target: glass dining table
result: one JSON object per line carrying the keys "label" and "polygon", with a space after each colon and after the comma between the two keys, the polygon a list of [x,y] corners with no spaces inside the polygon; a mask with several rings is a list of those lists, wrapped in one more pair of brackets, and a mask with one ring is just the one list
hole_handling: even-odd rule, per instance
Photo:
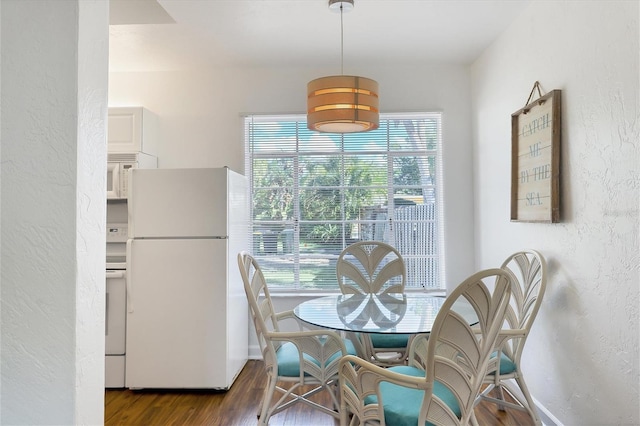
{"label": "glass dining table", "polygon": [[[313,326],[347,332],[351,334],[357,333],[421,334],[430,332],[436,317],[446,298],[425,293],[404,293],[402,294],[371,294],[333,295],[315,298],[301,303],[294,308],[294,315],[304,322]],[[458,302],[452,308],[457,312],[471,325],[477,323],[477,318],[475,312],[470,305]]]}

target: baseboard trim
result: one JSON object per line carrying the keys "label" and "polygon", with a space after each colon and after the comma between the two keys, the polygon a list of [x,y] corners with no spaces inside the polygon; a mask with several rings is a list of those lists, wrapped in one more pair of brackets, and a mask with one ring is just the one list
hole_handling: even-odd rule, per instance
{"label": "baseboard trim", "polygon": [[537,409],[541,420],[544,426],[564,426],[553,414],[534,397],[532,395],[532,398]]}
{"label": "baseboard trim", "polygon": [[262,360],[262,355],[258,345],[249,345],[248,352],[248,358],[252,360]]}
{"label": "baseboard trim", "polygon": [[[533,401],[543,426],[564,426],[555,416],[534,397],[532,396]],[[516,392],[518,397],[524,400],[524,395],[520,391],[520,390],[514,379],[509,380],[511,386],[506,390],[509,392]]]}

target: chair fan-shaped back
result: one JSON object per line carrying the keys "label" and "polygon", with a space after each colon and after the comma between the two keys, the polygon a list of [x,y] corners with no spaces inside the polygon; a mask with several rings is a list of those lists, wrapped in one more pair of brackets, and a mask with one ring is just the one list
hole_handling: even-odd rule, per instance
{"label": "chair fan-shaped back", "polygon": [[[501,327],[507,307],[510,292],[509,275],[500,269],[489,269],[474,274],[457,287],[448,297],[435,321],[434,326],[426,343],[426,358],[423,365],[426,371],[427,382],[437,382],[447,387],[451,393],[455,394],[461,411],[461,425],[471,418],[476,399],[484,378],[490,355]],[[452,413],[448,406],[439,398],[434,398],[426,416],[429,421],[434,423],[435,419],[451,418]],[[455,303],[471,305],[479,322],[475,325],[470,325],[469,321],[454,308]],[[488,288],[494,288],[491,293]]]}
{"label": "chair fan-shaped back", "polygon": [[509,355],[519,357],[523,350],[526,338],[537,315],[546,287],[546,263],[544,257],[535,250],[524,250],[513,254],[504,261],[501,267],[512,274],[512,296],[506,319],[510,328],[524,330],[525,334],[523,338],[509,340],[505,349]]}
{"label": "chair fan-shaped back", "polygon": [[404,292],[406,273],[404,262],[400,254],[395,248],[388,244],[376,241],[361,241],[346,247],[341,253],[337,262],[336,271],[339,285],[343,294],[365,294],[398,293]]}

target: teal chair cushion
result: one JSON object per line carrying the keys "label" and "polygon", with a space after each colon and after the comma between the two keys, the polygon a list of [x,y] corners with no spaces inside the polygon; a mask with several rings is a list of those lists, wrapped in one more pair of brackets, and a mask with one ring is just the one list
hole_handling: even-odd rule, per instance
{"label": "teal chair cushion", "polygon": [[371,342],[374,348],[402,348],[407,346],[410,335],[406,334],[391,334],[371,333],[370,336]]}
{"label": "teal chair cushion", "polygon": [[[417,423],[424,393],[423,391],[407,388],[386,382],[380,383],[380,390],[383,401],[386,424],[397,426],[415,426]],[[434,384],[434,392],[459,418],[461,415],[461,411],[457,400],[455,396],[447,387],[436,381]],[[398,373],[416,377],[425,377],[425,372],[418,368],[407,366],[393,366],[388,370]],[[375,403],[377,400],[377,396],[369,396],[365,398],[365,404]]]}
{"label": "teal chair cushion", "polygon": [[[280,376],[293,377],[299,376],[300,372],[299,355],[297,347],[292,342],[286,342],[276,352],[278,368],[278,373]],[[348,340],[344,340],[346,348],[348,354],[353,355],[357,355],[356,350],[352,342]],[[308,354],[303,354],[304,358],[312,361],[319,367],[320,363]],[[329,358],[329,363],[341,356],[341,352],[337,352]]]}
{"label": "teal chair cushion", "polygon": [[[517,367],[515,363],[504,353],[501,353],[500,362],[500,375],[510,374],[516,371]],[[497,355],[497,351],[492,353],[491,359],[494,359]],[[495,374],[494,372],[490,374]]]}

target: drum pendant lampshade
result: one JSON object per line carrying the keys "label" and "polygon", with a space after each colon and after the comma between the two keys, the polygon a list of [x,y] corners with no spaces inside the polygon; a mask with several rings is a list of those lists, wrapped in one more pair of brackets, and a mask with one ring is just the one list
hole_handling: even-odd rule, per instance
{"label": "drum pendant lampshade", "polygon": [[374,80],[358,76],[339,75],[319,78],[307,83],[307,124],[309,129],[323,132],[342,133],[349,133],[367,131],[377,129],[379,125],[378,83]]}
{"label": "drum pendant lampshade", "polygon": [[[307,86],[307,127],[311,130],[334,133],[350,133],[374,130],[379,127],[379,106],[378,83],[371,79],[363,77],[346,75],[335,75],[320,78],[310,81]],[[342,13],[353,9],[354,0],[329,0],[329,10],[339,11],[341,18],[341,73],[343,66],[343,36]]]}

